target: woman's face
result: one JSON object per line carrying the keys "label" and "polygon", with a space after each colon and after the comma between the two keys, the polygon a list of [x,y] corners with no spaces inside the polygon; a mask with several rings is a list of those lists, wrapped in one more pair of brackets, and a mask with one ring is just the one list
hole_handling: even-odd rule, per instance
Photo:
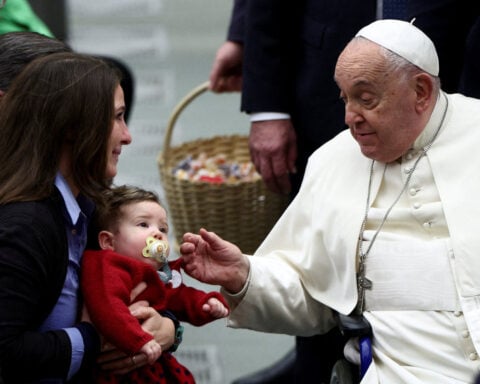
{"label": "woman's face", "polygon": [[120,84],[116,89],[114,95],[114,116],[113,127],[111,132],[107,149],[107,162],[106,177],[109,179],[113,179],[117,173],[117,166],[122,147],[123,145],[127,145],[131,143],[132,139],[125,121],[124,119],[125,107],[124,94]]}

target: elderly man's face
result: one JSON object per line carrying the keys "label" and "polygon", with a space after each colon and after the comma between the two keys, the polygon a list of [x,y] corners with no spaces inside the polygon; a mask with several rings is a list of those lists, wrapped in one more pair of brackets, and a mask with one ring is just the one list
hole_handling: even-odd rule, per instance
{"label": "elderly man's face", "polygon": [[385,57],[381,54],[379,46],[368,41],[360,40],[351,42],[341,54],[337,63],[335,74],[335,79],[341,91],[341,96],[345,103],[345,122],[349,127],[352,135],[358,143],[363,154],[372,159],[383,162],[390,162],[399,158],[411,147],[423,128],[422,122],[415,108],[416,96],[414,81],[409,77],[397,72],[391,72],[387,70]]}

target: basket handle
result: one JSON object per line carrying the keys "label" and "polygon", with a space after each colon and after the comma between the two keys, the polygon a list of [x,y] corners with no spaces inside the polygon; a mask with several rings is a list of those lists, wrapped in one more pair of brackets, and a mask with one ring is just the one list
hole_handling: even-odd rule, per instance
{"label": "basket handle", "polygon": [[209,80],[193,88],[187,95],[185,95],[175,107],[170,116],[167,124],[167,128],[162,150],[161,155],[163,161],[168,157],[168,153],[170,149],[171,140],[174,126],[181,112],[197,97],[209,89]]}

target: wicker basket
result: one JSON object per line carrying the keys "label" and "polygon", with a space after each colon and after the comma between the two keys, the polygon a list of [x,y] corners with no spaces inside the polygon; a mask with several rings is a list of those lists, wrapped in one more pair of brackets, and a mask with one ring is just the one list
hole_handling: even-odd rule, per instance
{"label": "wicker basket", "polygon": [[188,104],[208,89],[208,81],[192,89],[177,105],[169,118],[162,151],[158,157],[158,167],[165,192],[170,216],[174,229],[177,245],[182,243],[182,237],[185,232],[197,232],[202,227],[215,232],[226,240],[236,244],[245,253],[253,253],[263,240],[286,207],[287,198],[267,190],[262,180],[217,184],[178,179],[171,171],[179,162],[189,155],[195,158],[201,153],[206,153],[208,157],[224,153],[229,161],[244,162],[250,161],[248,137],[239,135],[219,136],[187,142],[171,148],[171,137],[177,118]]}

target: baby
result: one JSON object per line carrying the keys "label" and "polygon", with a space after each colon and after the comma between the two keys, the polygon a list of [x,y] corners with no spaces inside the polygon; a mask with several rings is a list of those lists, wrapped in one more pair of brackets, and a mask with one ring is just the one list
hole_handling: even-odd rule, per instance
{"label": "baby", "polygon": [[[182,282],[181,259],[168,262],[169,249],[167,236],[168,232],[168,221],[166,212],[155,193],[131,186],[113,187],[106,195],[106,206],[98,209],[96,220],[99,231],[98,242],[101,250],[89,250],[85,252],[82,262],[82,289],[86,307],[93,323],[106,340],[131,356],[138,353],[146,354],[149,364],[129,373],[128,382],[191,383],[196,382],[188,369],[184,367],[167,351],[163,351],[151,334],[143,331],[137,319],[131,315],[128,308],[132,289],[142,282],[147,283],[147,287],[136,299],[145,300],[158,311],[169,311],[175,315],[177,319],[199,326],[228,315],[229,310],[226,302],[219,292],[207,293],[187,286]],[[98,371],[96,381],[108,383],[125,382],[125,378]]]}

